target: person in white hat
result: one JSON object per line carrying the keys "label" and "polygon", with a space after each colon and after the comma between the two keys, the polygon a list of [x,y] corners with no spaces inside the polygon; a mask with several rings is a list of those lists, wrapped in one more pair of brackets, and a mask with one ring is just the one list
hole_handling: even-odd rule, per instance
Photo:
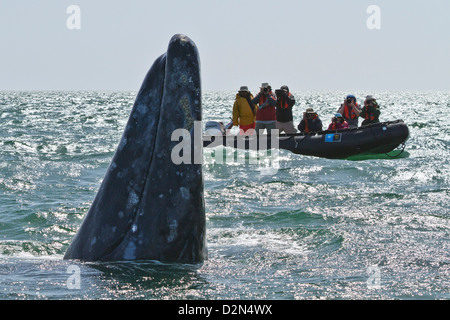
{"label": "person in white hat", "polygon": [[360,117],[366,119],[362,122],[362,126],[370,124],[379,123],[379,119],[380,113],[379,106],[374,97],[370,95],[368,95],[365,100],[363,109],[361,110]]}
{"label": "person in white hat", "polygon": [[256,97],[251,101],[256,105],[258,105],[256,116],[256,125],[255,129],[257,134],[262,130],[266,129],[268,134],[270,134],[272,129],[276,129],[276,108],[275,110],[276,102],[276,98],[272,92],[271,87],[268,83],[261,83],[260,91]]}
{"label": "person in white hat", "polygon": [[322,131],[322,122],[319,118],[318,113],[314,112],[313,108],[310,107],[305,110],[307,111],[303,113],[303,118],[300,123],[299,122],[298,128],[300,132],[305,133],[315,132]]}
{"label": "person in white hat", "polygon": [[241,86],[237,94],[233,107],[233,126],[239,126],[241,134],[253,134],[255,127],[256,107],[252,101],[253,97],[247,86]]}

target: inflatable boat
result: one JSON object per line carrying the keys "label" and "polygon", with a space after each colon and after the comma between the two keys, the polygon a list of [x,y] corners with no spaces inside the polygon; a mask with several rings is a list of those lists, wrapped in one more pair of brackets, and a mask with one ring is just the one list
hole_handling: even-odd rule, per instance
{"label": "inflatable boat", "polygon": [[274,148],[285,149],[297,154],[334,159],[343,159],[357,155],[386,154],[404,144],[409,137],[409,130],[406,124],[400,119],[395,121],[385,122],[363,126],[358,128],[328,131],[322,131],[315,133],[306,133],[271,135],[226,135],[224,126],[220,123],[211,121],[206,124],[206,133],[203,140],[204,148],[213,147],[221,145],[236,148],[248,150],[262,150]]}

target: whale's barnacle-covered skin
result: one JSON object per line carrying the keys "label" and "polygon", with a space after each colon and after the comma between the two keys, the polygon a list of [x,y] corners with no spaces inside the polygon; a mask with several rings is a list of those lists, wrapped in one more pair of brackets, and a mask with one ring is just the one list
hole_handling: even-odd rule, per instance
{"label": "whale's barnacle-covered skin", "polygon": [[170,41],[167,52],[157,59],[147,74],[138,93],[121,140],[94,201],[65,255],[64,259],[78,259],[84,261],[155,260],[171,262],[196,263],[203,261],[207,257],[205,233],[205,211],[203,193],[203,181],[201,164],[183,164],[175,164],[171,158],[171,151],[178,142],[171,142],[171,136],[175,129],[186,129],[192,133],[195,121],[201,121],[201,90],[199,54],[196,46],[192,40],[183,35],[175,35]]}

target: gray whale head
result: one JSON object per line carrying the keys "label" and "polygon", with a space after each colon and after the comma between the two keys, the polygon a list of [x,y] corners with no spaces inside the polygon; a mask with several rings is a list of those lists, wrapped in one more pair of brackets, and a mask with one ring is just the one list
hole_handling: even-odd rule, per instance
{"label": "gray whale head", "polygon": [[201,164],[174,164],[171,158],[171,151],[177,143],[170,140],[174,130],[184,128],[193,133],[193,121],[201,121],[201,97],[200,64],[198,51],[193,41],[184,35],[175,35],[170,41],[167,52],[156,60],[147,74],[138,93],[121,140],[98,192],[78,231],[66,252],[64,259],[77,259],[85,261],[156,260],[170,262],[193,263],[201,262],[207,257],[205,233],[205,210],[203,194],[203,180]]}

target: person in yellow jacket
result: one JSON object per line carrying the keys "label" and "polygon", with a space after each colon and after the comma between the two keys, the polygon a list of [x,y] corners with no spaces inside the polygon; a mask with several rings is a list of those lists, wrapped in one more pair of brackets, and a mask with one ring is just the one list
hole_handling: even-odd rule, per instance
{"label": "person in yellow jacket", "polygon": [[247,86],[241,86],[233,106],[233,126],[239,126],[240,132],[242,134],[254,134],[255,124],[255,119],[257,108],[252,102],[253,96],[249,90]]}

